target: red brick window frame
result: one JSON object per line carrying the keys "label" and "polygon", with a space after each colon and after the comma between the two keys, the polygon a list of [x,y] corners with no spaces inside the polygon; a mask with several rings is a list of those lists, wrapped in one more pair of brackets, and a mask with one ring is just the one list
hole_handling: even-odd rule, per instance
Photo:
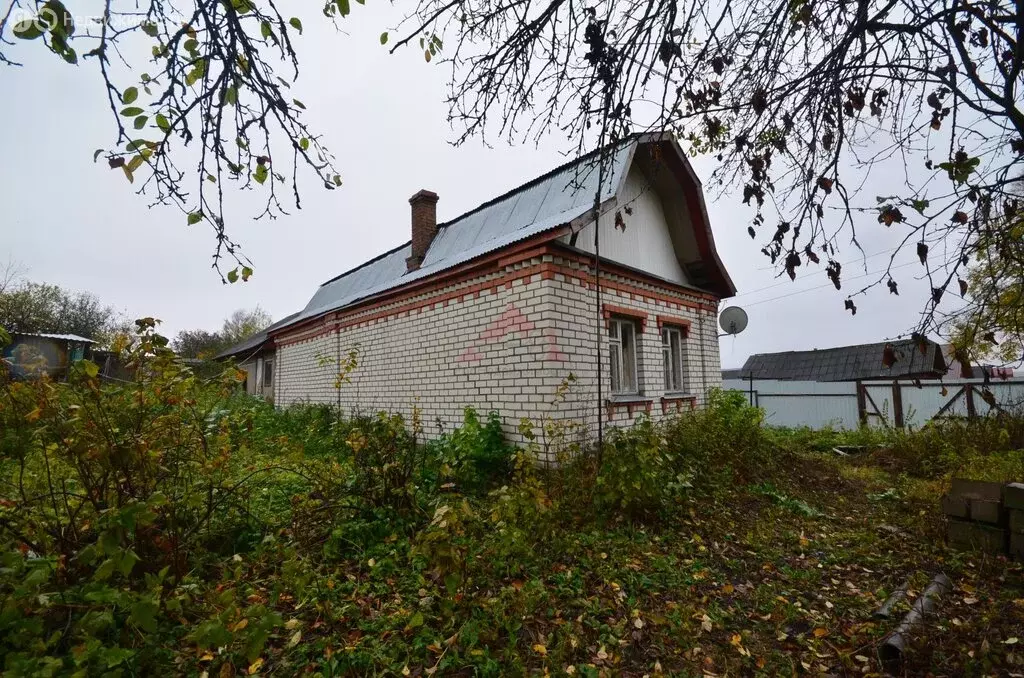
{"label": "red brick window frame", "polygon": [[683,332],[684,337],[688,337],[689,333],[690,333],[691,321],[685,318],[663,315],[657,315],[657,326],[659,331],[666,325],[680,328]]}
{"label": "red brick window frame", "polygon": [[602,314],[607,326],[613,315],[634,320],[638,323],[641,334],[644,332],[648,316],[645,312],[631,308],[619,306],[611,304],[603,304],[602,309]]}

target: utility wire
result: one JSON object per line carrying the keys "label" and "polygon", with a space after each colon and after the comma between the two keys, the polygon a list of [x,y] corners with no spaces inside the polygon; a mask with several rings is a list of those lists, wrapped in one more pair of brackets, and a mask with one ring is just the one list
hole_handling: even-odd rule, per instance
{"label": "utility wire", "polygon": [[[829,283],[809,288],[804,288],[790,293],[746,304],[743,306],[748,307],[779,300],[805,293],[823,289],[833,287],[833,283]],[[916,264],[919,262],[914,261],[912,262],[907,262],[898,266],[895,266],[890,269],[881,269],[876,271],[863,274],[846,279],[846,281],[859,279],[882,274],[889,270],[895,270]]]}

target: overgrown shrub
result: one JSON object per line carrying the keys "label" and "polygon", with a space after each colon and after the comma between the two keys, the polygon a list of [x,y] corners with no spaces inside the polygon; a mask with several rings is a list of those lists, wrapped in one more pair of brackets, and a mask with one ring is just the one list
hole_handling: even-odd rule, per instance
{"label": "overgrown shrub", "polygon": [[55,383],[45,378],[15,382],[0,374],[0,470],[0,557],[5,565],[0,572],[0,655],[5,656],[5,669],[17,673],[62,673],[77,670],[89,674],[129,668],[137,673],[160,661],[159,644],[146,641],[158,628],[160,618],[183,611],[176,591],[202,573],[209,556],[230,555],[240,533],[273,529],[255,516],[253,502],[281,465],[275,461],[235,457],[249,435],[233,411],[223,408],[239,377],[232,371],[213,381],[200,379],[176,360],[150,318],[138,321],[139,337],[117,347],[138,376],[133,382],[110,384],[101,382],[96,364],[79,362],[67,383]]}
{"label": "overgrown shrub", "polygon": [[514,447],[505,440],[500,417],[496,411],[489,412],[483,422],[474,408],[466,406],[462,425],[428,444],[426,452],[427,464],[425,475],[428,482],[432,482],[435,488],[451,483],[460,491],[479,495],[508,481],[511,475]]}
{"label": "overgrown shrub", "polygon": [[707,406],[703,409],[683,414],[666,421],[664,435],[666,452],[672,458],[676,475],[692,476],[692,482],[698,491],[716,491],[759,478],[768,473],[778,462],[776,449],[769,440],[763,425],[763,410],[750,406],[742,393],[716,389],[709,392]]}
{"label": "overgrown shrub", "polygon": [[655,425],[647,415],[640,416],[632,427],[611,429],[601,457],[601,463],[595,483],[595,498],[598,510],[603,515],[615,515],[621,513],[632,518],[653,515],[665,507],[680,484],[672,478],[676,464],[663,439],[662,427]]}
{"label": "overgrown shrub", "polygon": [[[872,460],[895,471],[922,478],[934,479],[946,476],[983,473],[987,475],[1003,476],[1020,478],[1024,467],[1019,466],[1020,450],[1024,450],[1024,415],[1016,412],[972,419],[945,419],[933,421],[919,429],[893,433],[888,448],[876,451]],[[1003,477],[992,477],[997,481]]]}

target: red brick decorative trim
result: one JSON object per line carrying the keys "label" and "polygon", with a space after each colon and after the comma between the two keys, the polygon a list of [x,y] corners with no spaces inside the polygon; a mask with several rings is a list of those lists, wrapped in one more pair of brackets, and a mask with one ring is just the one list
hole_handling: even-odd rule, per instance
{"label": "red brick decorative trim", "polygon": [[608,418],[612,419],[616,411],[626,410],[629,417],[633,417],[635,411],[643,410],[647,414],[651,413],[653,402],[652,398],[646,398],[639,395],[636,399],[619,401],[611,400],[606,400],[606,410]]}
{"label": "red brick decorative trim", "polygon": [[690,331],[691,324],[690,320],[684,318],[664,315],[657,315],[657,326],[660,332],[664,325],[676,326],[682,328],[684,331],[684,336],[688,336]]}
{"label": "red brick decorative trim", "polygon": [[602,315],[606,322],[606,326],[613,315],[622,316],[637,320],[640,326],[641,333],[644,331],[647,319],[647,314],[643,311],[631,308],[609,304],[603,304],[602,309]]}
{"label": "red brick decorative trim", "polygon": [[[575,254],[551,242],[541,243],[530,239],[515,246],[481,259],[400,287],[362,301],[352,307],[328,313],[282,329],[271,338],[276,346],[285,346],[309,340],[350,327],[403,315],[410,315],[424,308],[479,297],[482,291],[508,289],[517,281],[532,282],[535,275],[538,280],[553,280],[559,275],[591,289],[594,284],[593,275],[587,270],[549,261],[530,264],[519,269],[507,271],[507,267],[550,255],[571,261]],[[645,280],[642,274],[624,270],[616,275],[629,278],[634,284],[601,278],[602,289],[618,292],[638,300],[663,303],[670,308],[691,308],[697,311],[716,312],[718,300],[712,296],[655,279]],[[656,285],[664,291],[643,288],[640,284]],[[636,309],[624,309],[624,315],[637,316]],[[379,307],[404,301],[408,302],[385,309]],[[464,286],[453,290],[443,291],[460,283]],[[471,282],[492,275],[489,279]],[[604,269],[611,272],[608,266],[603,264]]]}
{"label": "red brick decorative trim", "polygon": [[679,412],[683,411],[684,403],[688,403],[688,409],[693,410],[696,408],[696,396],[690,395],[682,396],[663,396],[660,400],[663,414],[666,414],[670,408],[674,407],[675,411]]}

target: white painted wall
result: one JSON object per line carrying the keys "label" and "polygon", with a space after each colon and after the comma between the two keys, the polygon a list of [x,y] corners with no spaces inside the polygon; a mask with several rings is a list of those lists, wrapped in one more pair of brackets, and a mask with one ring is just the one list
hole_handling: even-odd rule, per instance
{"label": "white painted wall", "polygon": [[[689,284],[688,279],[676,255],[661,199],[640,169],[634,164],[629,171],[622,189],[617,197],[618,207],[599,218],[601,256],[605,259],[630,266],[679,284]],[[594,227],[591,223],[579,232],[575,246],[591,254],[594,250]],[[620,211],[625,225],[625,231],[615,227],[615,210]],[[625,212],[627,206],[632,210],[632,215]],[[569,235],[562,239],[568,243]]]}

